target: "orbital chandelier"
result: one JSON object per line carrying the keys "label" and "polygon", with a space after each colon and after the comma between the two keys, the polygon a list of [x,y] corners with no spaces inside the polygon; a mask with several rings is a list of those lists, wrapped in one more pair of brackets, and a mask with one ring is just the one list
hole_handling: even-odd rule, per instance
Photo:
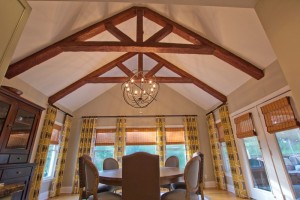
{"label": "orbital chandelier", "polygon": [[136,71],[133,76],[123,83],[121,87],[123,92],[123,97],[126,103],[135,108],[144,108],[148,106],[156,97],[158,93],[159,88],[159,84],[156,80],[155,76],[149,77],[145,76],[145,74],[149,71]]}

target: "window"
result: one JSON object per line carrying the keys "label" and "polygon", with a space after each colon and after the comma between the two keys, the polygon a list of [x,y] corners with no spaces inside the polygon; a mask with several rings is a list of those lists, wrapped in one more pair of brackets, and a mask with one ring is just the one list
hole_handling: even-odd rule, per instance
{"label": "window", "polygon": [[171,156],[177,156],[179,160],[179,166],[180,168],[184,168],[186,164],[186,155],[184,137],[184,128],[182,127],[178,128],[166,128],[166,158],[167,158]]}
{"label": "window", "polygon": [[96,139],[95,147],[94,152],[94,156],[93,161],[99,171],[103,170],[103,161],[107,158],[114,158],[114,149],[115,135],[116,129],[97,129],[96,132],[97,132]]}
{"label": "window", "polygon": [[48,152],[44,169],[43,179],[49,179],[53,178],[55,170],[56,163],[59,152],[59,136],[61,128],[61,126],[56,124],[54,124],[54,125],[51,136],[50,143],[48,150]]}
{"label": "window", "polygon": [[156,152],[156,129],[154,128],[127,128],[126,131],[126,150],[125,154],[128,155],[137,152],[146,152],[151,154],[155,154]]}
{"label": "window", "polygon": [[225,173],[227,176],[231,176],[230,165],[229,158],[226,146],[226,144],[227,143],[223,142],[221,144],[221,151],[224,169]]}

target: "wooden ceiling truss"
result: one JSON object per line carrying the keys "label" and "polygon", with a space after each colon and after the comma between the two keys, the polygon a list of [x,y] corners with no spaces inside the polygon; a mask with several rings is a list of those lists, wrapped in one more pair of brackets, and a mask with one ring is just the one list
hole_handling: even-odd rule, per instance
{"label": "wooden ceiling truss", "polygon": [[[227,97],[206,84],[173,64],[154,53],[198,54],[213,55],[256,79],[261,79],[264,75],[262,70],[245,60],[214,43],[204,38],[198,34],[155,12],[145,7],[133,7],[104,20],[82,30],[43,49],[9,66],[6,75],[7,78],[12,78],[43,62],[64,52],[76,52],[80,51],[91,52],[128,52],[118,58],[106,64],[49,97],[49,103],[52,104],[84,85],[90,83],[122,83],[132,76],[133,72],[122,63],[136,55],[138,58],[138,70],[143,71],[143,56],[145,55],[158,62],[145,76],[151,77],[164,67],[178,75],[178,77],[156,77],[159,83],[190,83],[195,85],[219,100],[223,102],[227,101]],[[115,26],[132,18],[136,16],[136,37],[135,41]],[[161,29],[146,40],[143,37],[143,17],[156,23],[162,27]],[[120,41],[116,42],[112,41],[85,41],[107,30]],[[171,33],[176,34],[192,44],[167,43],[159,42]],[[100,77],[117,66],[127,76],[121,77]]]}

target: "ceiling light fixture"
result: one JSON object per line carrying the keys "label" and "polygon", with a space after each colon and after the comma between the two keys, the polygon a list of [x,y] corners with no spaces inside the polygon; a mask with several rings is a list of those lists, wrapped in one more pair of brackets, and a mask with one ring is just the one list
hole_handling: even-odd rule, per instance
{"label": "ceiling light fixture", "polygon": [[146,75],[148,71],[137,71],[139,72],[135,72],[133,76],[125,82],[123,83],[121,87],[123,92],[123,97],[126,103],[135,108],[144,108],[148,106],[156,97],[158,93],[159,87],[159,83],[156,82],[156,80],[155,76],[150,77],[144,76]]}

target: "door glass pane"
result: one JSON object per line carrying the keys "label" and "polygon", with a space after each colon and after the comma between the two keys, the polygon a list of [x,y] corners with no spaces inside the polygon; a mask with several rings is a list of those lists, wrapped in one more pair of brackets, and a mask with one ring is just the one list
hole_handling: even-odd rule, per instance
{"label": "door glass pane", "polygon": [[29,137],[33,124],[35,116],[34,114],[24,110],[20,109],[19,109],[13,125],[11,129],[11,131],[8,142],[6,147],[9,148],[13,148],[26,149],[28,142]]}
{"label": "door glass pane", "polygon": [[279,132],[276,133],[276,137],[285,163],[286,169],[289,175],[297,199],[300,198],[300,131],[298,127],[297,129],[295,129]]}
{"label": "door glass pane", "polygon": [[254,187],[257,188],[268,191],[271,191],[271,187],[270,187],[268,178],[266,172],[264,162],[259,144],[256,136],[252,137],[248,137],[243,139],[245,146],[248,158],[251,171],[253,179]]}
{"label": "door glass pane", "polygon": [[0,101],[0,132],[2,131],[4,123],[5,123],[5,120],[7,116],[9,108],[10,108],[10,105],[4,102]]}

